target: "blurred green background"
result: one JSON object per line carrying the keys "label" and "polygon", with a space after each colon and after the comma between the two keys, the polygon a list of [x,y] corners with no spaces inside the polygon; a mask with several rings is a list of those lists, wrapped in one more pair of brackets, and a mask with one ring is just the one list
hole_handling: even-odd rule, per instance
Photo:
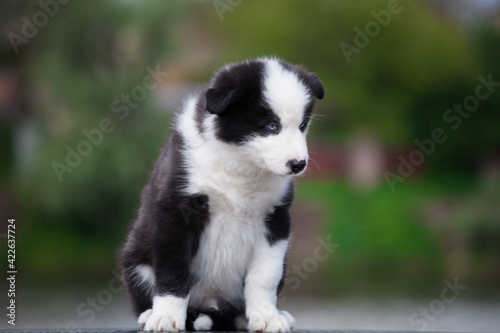
{"label": "blurred green background", "polygon": [[[312,295],[421,295],[436,293],[445,278],[458,280],[468,285],[470,293],[498,295],[500,278],[500,2],[496,1],[401,1],[392,7],[393,1],[221,1],[70,1],[0,1],[1,30],[0,51],[0,212],[1,249],[6,253],[7,218],[17,219],[16,262],[26,286],[107,282],[129,225],[139,206],[139,193],[168,134],[171,119],[186,95],[207,83],[215,69],[227,63],[272,54],[317,73],[325,85],[326,97],[317,103],[316,116],[309,135],[312,162],[307,174],[299,179],[293,211],[294,241],[290,251],[290,265],[304,266],[321,240],[329,238],[339,246],[293,292]],[[85,145],[86,133],[95,133],[107,118],[113,128],[94,137],[96,144]],[[143,83],[151,71],[161,72],[152,90]],[[84,151],[72,165],[67,162],[69,151]]]}

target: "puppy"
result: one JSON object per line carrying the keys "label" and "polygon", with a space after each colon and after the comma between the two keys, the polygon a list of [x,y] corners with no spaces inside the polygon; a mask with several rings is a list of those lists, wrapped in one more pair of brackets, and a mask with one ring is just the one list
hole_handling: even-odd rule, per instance
{"label": "puppy", "polygon": [[295,320],[289,314],[276,308],[277,297],[283,286],[290,225],[289,209],[294,195],[294,176],[302,174],[307,166],[308,156],[306,137],[315,100],[324,98],[324,88],[319,78],[303,68],[272,58],[263,58],[225,66],[216,73],[207,90],[188,99],[176,120],[170,137],[154,167],[148,183],[143,189],[140,209],[121,254],[122,272],[139,326],[154,331],[210,330],[245,330],[263,332],[289,332]]}

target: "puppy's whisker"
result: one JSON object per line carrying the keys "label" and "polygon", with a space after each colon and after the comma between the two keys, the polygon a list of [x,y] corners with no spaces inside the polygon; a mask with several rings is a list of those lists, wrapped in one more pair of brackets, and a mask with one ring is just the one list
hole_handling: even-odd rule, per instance
{"label": "puppy's whisker", "polygon": [[320,166],[315,159],[311,158],[310,157],[308,161],[320,171],[321,170]]}

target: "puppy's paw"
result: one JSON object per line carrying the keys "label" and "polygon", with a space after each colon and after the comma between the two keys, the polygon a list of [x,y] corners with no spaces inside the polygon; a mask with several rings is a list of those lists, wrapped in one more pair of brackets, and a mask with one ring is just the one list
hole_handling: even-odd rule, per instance
{"label": "puppy's paw", "polygon": [[152,313],[152,309],[149,309],[145,311],[138,317],[138,325],[142,328],[144,328],[145,325],[147,320],[151,315]]}
{"label": "puppy's paw", "polygon": [[284,311],[279,311],[280,315],[284,317],[285,317],[291,328],[293,328],[295,325],[295,319],[289,312],[282,310]]}
{"label": "puppy's paw", "polygon": [[276,332],[283,333],[290,332],[292,326],[289,322],[290,318],[293,319],[287,312],[286,315],[282,314],[277,311],[271,311],[269,312],[256,312],[249,314],[248,323],[248,331],[253,332]]}
{"label": "puppy's paw", "polygon": [[185,317],[175,317],[170,315],[166,315],[156,314],[152,313],[147,319],[143,330],[150,331],[160,332],[158,331],[174,332],[185,331]]}

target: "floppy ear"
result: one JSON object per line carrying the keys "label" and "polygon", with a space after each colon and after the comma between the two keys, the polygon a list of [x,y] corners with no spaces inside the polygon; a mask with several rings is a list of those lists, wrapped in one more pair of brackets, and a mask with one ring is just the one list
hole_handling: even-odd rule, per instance
{"label": "floppy ear", "polygon": [[313,73],[309,73],[309,83],[308,81],[311,90],[314,96],[318,99],[323,99],[324,95],[324,89],[323,85],[321,81],[317,75]]}
{"label": "floppy ear", "polygon": [[218,115],[226,111],[231,105],[234,101],[236,97],[236,88],[228,86],[225,87],[211,88],[205,92],[206,100],[206,108],[210,113]]}

